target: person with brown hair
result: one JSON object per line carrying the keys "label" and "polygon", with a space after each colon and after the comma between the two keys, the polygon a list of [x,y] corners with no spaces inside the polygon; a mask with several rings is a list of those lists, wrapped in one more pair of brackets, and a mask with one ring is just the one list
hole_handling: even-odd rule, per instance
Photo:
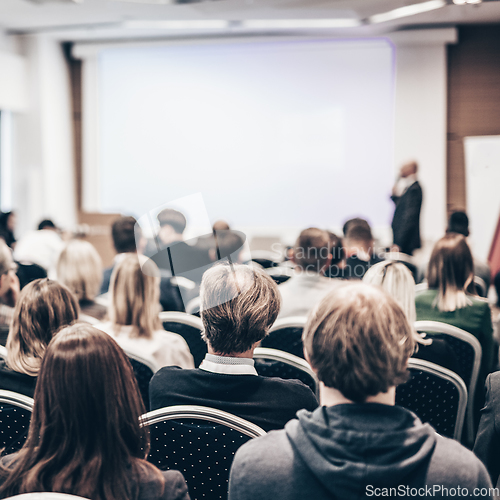
{"label": "person with brown hair", "polygon": [[180,335],[163,330],[159,317],[160,307],[159,301],[160,289],[160,281],[158,269],[154,263],[145,257],[134,254],[129,254],[115,266],[110,282],[111,301],[108,312],[110,321],[95,326],[111,335],[124,350],[138,355],[148,360],[159,369],[164,366],[176,365],[182,368],[194,368],[194,361],[188,346],[184,339]]}
{"label": "person with brown hair", "polygon": [[181,473],[176,471],[161,472],[145,460],[149,447],[148,431],[140,426],[140,417],[145,411],[131,366],[125,354],[111,337],[87,324],[80,323],[61,330],[47,348],[41,367],[34,397],[35,403],[27,441],[19,452],[2,458],[0,470],[0,498],[31,492],[55,492],[71,494],[95,500],[189,500],[187,487]]}
{"label": "person with brown hair", "polygon": [[104,319],[108,309],[103,305],[96,302],[95,299],[99,292],[102,279],[102,261],[95,247],[89,242],[78,239],[74,239],[69,242],[62,251],[57,262],[57,277],[59,281],[67,286],[75,295],[79,302],[81,314],[100,320]]}
{"label": "person with brown hair", "polygon": [[203,274],[201,289],[201,316],[204,327],[203,337],[207,345],[208,353],[199,368],[192,370],[180,370],[174,367],[167,367],[158,371],[150,382],[150,404],[151,410],[172,405],[203,405],[223,410],[250,421],[267,431],[282,428],[288,420],[294,418],[297,411],[302,408],[311,410],[317,407],[317,401],[311,390],[299,381],[259,376],[254,368],[253,353],[255,348],[266,335],[277,317],[280,306],[280,298],[277,285],[265,272],[248,266],[235,264],[231,265],[217,264]]}
{"label": "person with brown hair", "polygon": [[62,327],[70,325],[78,319],[79,310],[77,300],[68,288],[56,281],[44,278],[32,282],[25,286],[21,292],[14,311],[13,320],[7,340],[7,361],[0,359],[0,388],[20,393],[32,397],[41,363],[47,346],[56,332]]}
{"label": "person with brown hair", "polygon": [[332,257],[328,233],[321,229],[312,227],[302,231],[297,239],[293,249],[292,258],[295,268],[293,276],[278,287],[282,298],[282,307],[279,315],[280,319],[293,316],[306,316],[311,309],[334,287],[337,282],[324,276],[324,272],[329,268]]}
{"label": "person with brown hair", "polygon": [[320,408],[313,412],[300,411],[297,420],[290,421],[284,429],[250,441],[237,450],[230,474],[229,500],[300,500],[311,497],[317,500],[344,499],[386,496],[431,496],[444,497],[444,488],[468,490],[467,496],[478,488],[490,488],[491,484],[485,467],[472,453],[456,441],[438,435],[429,424],[424,424],[411,412],[395,404],[396,386],[407,379],[407,362],[415,347],[413,332],[402,309],[393,298],[381,289],[360,283],[339,286],[325,297],[309,316],[303,335],[305,355],[320,380]]}
{"label": "person with brown hair", "polygon": [[0,328],[5,327],[5,331],[11,323],[15,306],[19,296],[20,290],[20,283],[16,273],[18,265],[14,262],[11,250],[4,241],[0,237]]}

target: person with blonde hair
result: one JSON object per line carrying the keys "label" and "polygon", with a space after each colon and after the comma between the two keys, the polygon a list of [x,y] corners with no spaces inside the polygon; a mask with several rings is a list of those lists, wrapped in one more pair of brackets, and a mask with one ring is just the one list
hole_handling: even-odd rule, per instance
{"label": "person with blonde hair", "polygon": [[96,302],[95,298],[99,293],[102,277],[102,261],[97,251],[93,245],[85,240],[75,239],[69,242],[62,251],[59,257],[57,265],[57,277],[59,281],[67,286],[75,295],[78,299],[82,315],[89,316],[98,320],[104,320],[108,309],[103,305]]}
{"label": "person with blonde hair", "polygon": [[78,320],[78,304],[72,292],[65,286],[56,281],[44,278],[32,282],[25,286],[21,292],[14,311],[13,320],[7,340],[7,360],[0,359],[0,389],[8,390],[32,397],[41,363],[46,349],[53,336],[60,328],[69,325]]}
{"label": "person with blonde hair", "polygon": [[[373,266],[368,270],[363,278],[363,282],[381,287],[391,295],[399,304],[405,313],[409,323],[413,326],[416,320],[415,293],[415,282],[412,274],[406,265],[400,262],[394,261],[383,261]],[[454,353],[444,339],[431,339],[413,329],[416,343],[416,349],[412,356],[419,359],[423,359],[432,362],[456,372],[458,371],[458,361]]]}
{"label": "person with blonde hair", "polygon": [[159,301],[160,289],[159,271],[156,265],[148,258],[131,253],[125,256],[115,267],[112,274],[110,284],[111,300],[108,313],[110,321],[95,326],[111,335],[125,351],[138,355],[148,360],[158,368],[175,365],[184,368],[194,368],[194,362],[187,343],[180,335],[164,330],[159,319],[160,305]]}
{"label": "person with blonde hair", "polygon": [[301,411],[284,428],[247,442],[237,451],[231,469],[229,485],[229,500],[301,500],[305,498],[317,500],[344,499],[391,496],[430,496],[445,497],[447,492],[461,488],[464,496],[476,491],[475,495],[489,498],[491,483],[485,467],[473,453],[454,440],[440,436],[429,424],[423,424],[415,414],[395,404],[396,386],[408,379],[407,364],[415,345],[413,332],[404,312],[395,300],[382,289],[362,283],[338,286],[322,300],[309,316],[303,335],[305,355],[320,381],[320,407],[313,412]]}

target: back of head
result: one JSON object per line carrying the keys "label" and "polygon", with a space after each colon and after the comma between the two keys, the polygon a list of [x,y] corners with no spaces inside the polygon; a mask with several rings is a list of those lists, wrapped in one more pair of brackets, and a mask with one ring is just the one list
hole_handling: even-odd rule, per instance
{"label": "back of head", "polygon": [[8,246],[3,239],[0,239],[0,275],[4,275],[12,268],[13,262],[12,251]]}
{"label": "back of head", "polygon": [[148,445],[146,432],[139,428],[139,416],[145,411],[131,366],[125,354],[109,335],[87,324],[79,323],[61,330],[50,343],[41,366],[34,397],[35,402],[28,440],[20,454],[14,470],[7,482],[7,492],[44,491],[66,492],[89,498],[103,500],[120,500],[133,498],[128,478],[137,472],[134,467],[134,459],[144,458]]}
{"label": "back of head", "polygon": [[354,224],[349,227],[345,236],[346,242],[350,245],[360,244],[364,247],[370,247],[373,241],[373,237],[370,226],[362,224]]}
{"label": "back of head", "polygon": [[66,285],[76,296],[80,300],[93,300],[99,292],[102,279],[102,261],[94,246],[90,243],[86,241],[75,239],[68,243],[61,253],[57,265],[57,276],[60,282]]}
{"label": "back of head", "polygon": [[348,220],[344,223],[342,231],[345,238],[345,235],[346,237],[348,231],[351,227],[358,226],[362,226],[368,229],[370,229],[370,227],[369,222],[362,218],[357,217]]}
{"label": "back of head", "polygon": [[416,161],[410,161],[402,166],[400,174],[401,174],[401,177],[407,177],[412,175],[416,175],[416,174],[418,170],[418,165]]}
{"label": "back of head", "polygon": [[461,234],[468,238],[469,234],[469,221],[468,217],[466,213],[462,211],[456,211],[451,214],[448,222],[448,226],[445,233],[456,233]]}
{"label": "back of head", "polygon": [[180,212],[176,210],[172,209],[164,209],[158,214],[157,218],[159,223],[161,227],[166,226],[171,226],[177,234],[182,234],[186,227],[187,222],[185,216]]}
{"label": "back of head", "polygon": [[293,251],[293,260],[299,269],[305,271],[318,273],[330,262],[330,249],[328,233],[318,228],[308,228],[301,232],[295,244]]}
{"label": "back of head", "polygon": [[204,338],[216,353],[227,355],[245,352],[252,348],[255,343],[263,339],[278,316],[281,303],[280,295],[276,284],[264,271],[243,265],[228,265],[220,264],[214,266],[204,273],[201,285],[200,295],[201,299],[201,316],[204,327]]}
{"label": "back of head", "polygon": [[230,230],[230,226],[229,225],[226,221],[222,220],[217,220],[213,225],[212,227],[213,231],[226,231]]}
{"label": "back of head", "polygon": [[408,267],[400,262],[390,261],[384,261],[374,265],[369,268],[363,278],[363,282],[374,285],[380,286],[394,298],[402,308],[406,315],[411,326],[416,320],[415,297],[415,282],[412,274]]}
{"label": "back of head", "polygon": [[114,246],[117,253],[136,252],[136,240],[135,236],[136,218],[129,216],[125,216],[119,218],[112,223],[112,237]]}
{"label": "back of head", "polygon": [[437,305],[440,310],[445,311],[452,311],[466,306],[469,302],[465,294],[468,285],[472,282],[474,275],[472,255],[466,241],[465,236],[457,233],[448,233],[437,242],[432,252],[427,271],[427,280],[430,288],[438,289]]}
{"label": "back of head", "polygon": [[345,257],[345,253],[344,251],[342,239],[332,232],[328,231],[327,233],[329,238],[330,252],[332,256],[331,265],[336,265],[340,263]]}
{"label": "back of head", "polygon": [[[117,326],[132,325],[137,336],[151,337],[154,331],[161,328],[158,315],[160,311],[159,300],[160,288],[158,267],[148,258],[135,254],[130,254],[116,265],[111,276],[110,283],[111,303],[109,309],[109,315],[111,322]],[[147,266],[146,272],[143,272],[143,266]]]}
{"label": "back of head", "polygon": [[355,402],[364,402],[368,397],[387,392],[392,387],[404,382],[407,376],[407,362],[415,347],[412,331],[404,312],[394,299],[381,289],[364,284],[350,284],[337,287],[322,300],[309,316],[303,335],[304,348],[312,366],[317,371],[319,379],[328,387],[336,389],[346,398]]}
{"label": "back of head", "polygon": [[20,294],[14,311],[13,320],[9,333],[6,346],[8,351],[7,362],[10,368],[18,372],[33,376],[37,375],[47,346],[56,332],[61,328],[71,324],[78,319],[79,308],[75,297],[69,289],[56,281],[45,278],[33,281],[24,287]]}
{"label": "back of head", "polygon": [[38,226],[38,230],[48,229],[51,230],[57,230],[57,228],[53,221],[49,219],[45,219],[41,221]]}

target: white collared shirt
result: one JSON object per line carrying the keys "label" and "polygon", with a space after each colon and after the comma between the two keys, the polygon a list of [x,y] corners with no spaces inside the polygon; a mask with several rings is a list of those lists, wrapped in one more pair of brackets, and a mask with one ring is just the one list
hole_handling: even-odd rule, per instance
{"label": "white collared shirt", "polygon": [[244,375],[258,375],[254,365],[254,359],[224,356],[220,356],[207,353],[199,368],[209,372],[221,374]]}

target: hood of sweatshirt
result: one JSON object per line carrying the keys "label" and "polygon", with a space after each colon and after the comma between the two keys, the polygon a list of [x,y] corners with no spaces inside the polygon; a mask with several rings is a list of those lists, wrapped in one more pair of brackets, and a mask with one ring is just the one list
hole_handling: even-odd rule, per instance
{"label": "hood of sweatshirt", "polygon": [[287,436],[295,450],[313,474],[331,494],[338,498],[353,498],[363,497],[370,486],[374,488],[397,488],[401,485],[410,485],[419,475],[424,473],[432,455],[436,442],[436,433],[429,424],[424,424],[412,413],[402,407],[371,403],[345,404],[330,407],[321,407],[313,412],[299,411],[297,420],[289,422],[285,428]]}

